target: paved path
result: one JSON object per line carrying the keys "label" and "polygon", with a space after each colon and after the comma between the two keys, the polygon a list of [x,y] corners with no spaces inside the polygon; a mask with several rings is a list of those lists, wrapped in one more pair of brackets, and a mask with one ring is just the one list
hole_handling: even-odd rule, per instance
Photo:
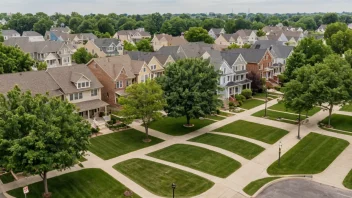
{"label": "paved path", "polygon": [[[266,168],[278,159],[278,147],[279,141],[272,145],[252,139],[236,135],[221,133],[213,133],[220,135],[229,136],[245,140],[263,147],[267,149],[250,161],[240,156],[226,150],[208,145],[186,141],[190,139],[215,130],[220,127],[238,120],[244,120],[257,123],[284,129],[290,132],[280,140],[283,146],[282,150],[282,154],[286,153],[292,147],[300,141],[297,138],[297,126],[281,122],[250,116],[254,113],[263,109],[264,105],[260,106],[214,123],[196,131],[182,136],[173,136],[149,129],[149,134],[164,140],[164,142],[142,149],[108,160],[103,160],[88,151],[87,161],[82,163],[86,168],[100,168],[125,185],[134,192],[143,197],[157,197],[111,167],[114,165],[125,160],[136,158],[141,158],[157,162],[181,169],[201,176],[214,182],[215,184],[210,190],[196,197],[242,198],[248,196],[241,190],[252,181],[268,176]],[[150,157],[145,154],[147,154],[165,148],[174,144],[188,144],[201,147],[215,151],[239,161],[243,165],[238,170],[225,179],[210,175],[184,166]],[[312,180],[340,188],[344,188],[341,184],[348,171],[352,169],[352,146],[350,146],[323,172],[314,176]],[[326,112],[321,111],[309,118],[310,122],[301,126],[301,136],[302,138],[311,132],[315,132],[347,140],[352,144],[352,136],[328,132],[317,127],[317,123],[329,114]],[[34,176],[29,178],[0,186],[0,192],[3,192],[42,180],[39,176]],[[56,171],[51,172],[49,178],[57,175],[72,171],[80,170],[79,167],[59,173]],[[130,125],[137,130],[144,131],[141,123],[135,122]],[[277,100],[268,101],[268,107],[276,104]],[[340,113],[336,108],[333,113]]]}

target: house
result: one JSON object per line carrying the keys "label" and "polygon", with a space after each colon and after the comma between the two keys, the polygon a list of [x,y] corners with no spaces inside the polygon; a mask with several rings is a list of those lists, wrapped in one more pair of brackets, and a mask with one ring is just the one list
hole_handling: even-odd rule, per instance
{"label": "house", "polygon": [[232,44],[236,44],[242,47],[244,44],[245,43],[243,38],[238,34],[221,34],[215,41],[214,43],[218,45],[223,45],[228,46]]}
{"label": "house", "polygon": [[211,28],[208,33],[214,40],[218,38],[220,35],[221,34],[225,34],[226,32],[224,28]]}
{"label": "house", "polygon": [[[139,41],[143,39],[151,39],[151,36],[149,32],[145,32],[144,29],[141,29],[137,30],[123,30],[116,32],[113,38],[119,39],[122,43],[126,40],[128,42],[134,44]],[[144,31],[141,31],[142,30]]]}
{"label": "house", "polygon": [[132,60],[144,61],[152,72],[151,77],[152,79],[158,77],[162,76],[164,72],[164,68],[166,67],[168,63],[172,63],[175,62],[171,55],[158,54],[154,52],[147,52],[133,51],[129,51],[125,53],[128,55],[129,55]]}
{"label": "house", "polygon": [[273,65],[274,58],[272,54],[270,53],[268,49],[250,49],[238,48],[240,49],[236,49],[228,50],[229,53],[240,53],[243,57],[244,59],[247,63],[246,68],[248,72],[253,72],[261,78],[265,78],[268,79],[273,78],[274,74],[274,70]]}
{"label": "house", "polygon": [[122,55],[123,53],[123,46],[121,42],[117,39],[113,38],[98,38],[100,39],[89,40],[84,46],[86,50],[90,53],[98,55],[98,57],[104,57]]}
{"label": "house", "polygon": [[6,94],[9,91],[16,85],[20,87],[22,91],[30,91],[34,94],[44,94],[48,93],[50,97],[58,97],[76,105],[78,113],[85,118],[89,118],[91,119],[98,116],[100,112],[106,112],[106,108],[108,104],[101,100],[101,93],[102,85],[89,69],[84,65],[75,65],[77,66],[67,67],[50,68],[45,71],[32,71],[0,75],[0,93]]}
{"label": "house", "polygon": [[318,29],[315,31],[321,33],[325,33],[325,31],[327,27],[328,26],[323,24],[321,25],[320,25]]}
{"label": "house", "polygon": [[71,33],[71,29],[70,28],[66,26],[67,27],[54,27],[50,28],[50,31],[54,31],[68,34]]}
{"label": "house", "polygon": [[278,75],[283,73],[285,70],[286,62],[288,58],[293,52],[294,47],[292,46],[287,46],[284,42],[268,40],[266,41],[262,40],[264,41],[258,41],[251,47],[254,49],[267,49],[272,54],[274,59],[273,64],[273,69],[274,75],[273,73],[274,78]]}
{"label": "house", "polygon": [[282,30],[283,26],[282,27],[278,26],[264,26],[266,27],[262,28],[263,31],[268,34],[269,33],[273,31],[278,31]]}
{"label": "house", "polygon": [[22,33],[22,37],[27,37],[29,38],[29,42],[45,41],[43,36],[37,32],[33,31],[25,31]]}
{"label": "house", "polygon": [[0,22],[1,25],[6,25],[7,23],[8,22],[4,19],[1,19]]}
{"label": "house", "polygon": [[10,38],[16,37],[20,37],[21,35],[15,30],[1,30],[1,34],[4,38],[4,40],[8,40]]}
{"label": "house", "polygon": [[97,77],[104,87],[102,89],[102,100],[114,107],[118,106],[118,98],[125,95],[125,88],[133,83],[140,83],[150,78],[151,72],[147,65],[144,61],[132,60],[129,55],[121,55],[121,56],[98,58],[95,58],[86,64],[93,74]]}
{"label": "house", "polygon": [[270,40],[277,41],[288,42],[288,40],[284,33],[281,31],[273,31],[267,34],[269,35],[266,35],[267,39]]}
{"label": "house", "polygon": [[29,42],[29,37],[21,37],[17,38],[10,38],[3,43],[6,45],[20,48],[24,53],[29,53],[32,58],[37,61],[46,62],[48,67],[49,68],[53,67],[68,66],[72,66],[72,50],[64,42],[50,41],[45,41]]}
{"label": "house", "polygon": [[238,34],[240,36],[244,43],[248,43],[251,44],[255,43],[258,39],[258,38],[256,34],[257,31],[253,30],[249,30],[243,29],[245,30],[239,30],[234,34]]}
{"label": "house", "polygon": [[161,47],[166,46],[177,46],[188,43],[188,41],[184,39],[184,37],[183,36],[175,37],[171,35],[165,34],[155,34],[151,42],[152,42],[153,47],[154,51],[158,51]]}

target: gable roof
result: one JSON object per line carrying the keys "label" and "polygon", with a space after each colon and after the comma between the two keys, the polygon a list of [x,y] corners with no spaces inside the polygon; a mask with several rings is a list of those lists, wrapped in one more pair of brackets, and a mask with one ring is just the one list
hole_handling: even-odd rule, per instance
{"label": "gable roof", "polygon": [[327,25],[325,24],[323,24],[319,26],[318,30],[325,29],[327,28]]}
{"label": "gable roof", "polygon": [[209,29],[212,30],[215,35],[219,35],[221,32],[222,30],[223,32],[224,28],[213,28]]}
{"label": "gable roof", "polygon": [[37,32],[33,31],[24,31],[22,34],[23,37],[36,36],[43,36]]}
{"label": "gable roof", "polygon": [[164,46],[160,48],[156,53],[156,54],[171,55],[174,60],[177,60],[188,57],[186,55],[180,46]]}
{"label": "gable roof", "polygon": [[238,48],[240,49],[235,49],[227,50],[231,53],[240,53],[244,58],[247,63],[259,63],[261,61],[265,54],[267,50],[268,49],[252,49]]}
{"label": "gable roof", "polygon": [[232,51],[224,51],[220,53],[222,54],[221,55],[224,60],[226,60],[227,63],[231,66],[233,65],[240,55],[240,53]]}
{"label": "gable roof", "polygon": [[265,40],[261,40],[263,41],[258,41],[254,44],[252,46],[253,49],[267,49],[274,55],[279,58],[287,58],[293,50],[295,48],[292,46],[287,46],[286,47],[285,42],[279,41]]}
{"label": "gable roof", "polygon": [[156,34],[155,36],[158,40],[162,40],[160,39],[165,38],[169,44],[169,46],[176,46],[181,45],[189,42],[183,38],[185,37],[178,36],[180,37],[173,37],[172,35],[166,34]]}
{"label": "gable roof", "polygon": [[92,33],[81,33],[77,34],[79,36],[77,37],[83,40],[89,40],[98,39],[98,37]]}
{"label": "gable roof", "polygon": [[68,27],[54,27],[50,28],[50,31],[54,31],[65,32],[70,32],[70,28]]}
{"label": "gable roof", "polygon": [[222,65],[224,61],[220,51],[214,50],[209,50],[206,52],[210,55],[209,60],[210,64],[213,65],[215,70],[220,70],[221,66]]}
{"label": "gable roof", "polygon": [[1,30],[1,32],[3,36],[7,36],[20,35],[16,30]]}
{"label": "gable roof", "polygon": [[132,35],[137,33],[141,35],[142,36],[147,37],[151,37],[150,33],[148,32],[136,30],[121,30],[119,31],[115,34],[120,35]]}
{"label": "gable roof", "polygon": [[134,74],[138,75],[145,63],[144,61],[134,60],[131,61],[132,72],[134,72]]}
{"label": "gable roof", "polygon": [[132,60],[139,60],[144,61],[148,63],[149,63],[149,62],[153,57],[155,53],[150,52],[134,51],[125,51],[125,53],[129,55]]}
{"label": "gable roof", "polygon": [[114,38],[97,38],[99,39],[94,39],[93,41],[96,46],[100,48],[103,47],[107,47],[111,45],[113,42],[116,46],[117,45],[119,44],[119,40]]}
{"label": "gable roof", "polygon": [[13,37],[15,38],[10,38],[4,42],[5,45],[12,46],[17,46],[23,51],[27,53],[32,53],[36,52],[41,53],[45,53],[56,52],[60,50],[65,44],[64,42],[56,41],[43,41],[33,42],[29,42],[28,37],[21,37],[17,38]]}

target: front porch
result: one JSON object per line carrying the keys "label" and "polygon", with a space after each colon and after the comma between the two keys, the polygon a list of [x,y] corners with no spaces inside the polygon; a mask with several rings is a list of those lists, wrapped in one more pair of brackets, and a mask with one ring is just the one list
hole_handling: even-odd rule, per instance
{"label": "front porch", "polygon": [[106,103],[98,99],[96,100],[94,100],[77,103],[75,104],[79,109],[79,113],[83,118],[88,119],[93,119],[99,117],[99,115],[102,111],[103,112],[105,116],[107,113],[107,109],[108,103]]}
{"label": "front porch", "polygon": [[228,98],[229,98],[237,94],[241,94],[243,89],[251,89],[251,80],[246,79],[246,80],[239,82],[229,82],[225,87],[225,97]]}

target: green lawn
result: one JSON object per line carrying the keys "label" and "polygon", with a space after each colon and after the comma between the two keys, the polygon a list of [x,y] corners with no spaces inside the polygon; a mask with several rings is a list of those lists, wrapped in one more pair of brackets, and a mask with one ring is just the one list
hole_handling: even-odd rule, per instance
{"label": "green lawn", "polygon": [[[311,133],[302,139],[302,140],[286,153],[281,157],[280,168],[278,165],[278,161],[274,162],[267,170],[268,173],[272,175],[291,174],[316,174],[321,172],[325,170],[350,143],[344,140],[333,137],[322,135],[315,133]],[[286,147],[283,145],[283,149]]]}
{"label": "green lawn", "polygon": [[[266,99],[266,93],[258,93],[252,97],[255,97],[253,98]],[[274,95],[270,95],[270,93],[268,93],[268,99],[271,100],[278,98],[280,96]]]}
{"label": "green lawn", "polygon": [[191,145],[180,144],[176,144],[165,148],[148,154],[148,156],[154,157],[163,160],[171,162],[192,168],[218,177],[225,178],[242,166],[241,164],[235,160],[222,154],[203,148]]}
{"label": "green lawn", "polygon": [[209,115],[205,117],[213,120],[219,120],[217,121],[223,120],[226,118],[214,115]]}
{"label": "green lawn", "polygon": [[79,160],[79,162],[84,162],[88,160],[84,157],[81,157]]}
{"label": "green lawn", "polygon": [[[125,197],[123,193],[124,193],[127,188],[104,171],[100,169],[85,169],[78,171],[74,172],[55,177],[48,180],[48,186],[49,190],[54,198],[65,198],[69,197],[80,198],[86,198],[109,197]],[[29,185],[29,194],[27,194],[27,198],[35,198],[42,197],[42,193],[44,192],[43,182],[39,182]],[[24,197],[22,188],[18,188],[10,191],[7,193],[15,197]],[[135,193],[133,197],[139,197]]]}
{"label": "green lawn", "polygon": [[218,115],[229,117],[234,116],[234,114],[229,113],[221,111],[220,110],[220,114]]}
{"label": "green lawn", "polygon": [[279,177],[266,177],[268,178],[263,178],[252,182],[246,186],[243,190],[243,191],[247,193],[247,194],[252,196],[253,195],[261,188],[266,184],[272,181],[281,178]]}
{"label": "green lawn", "polygon": [[89,146],[89,150],[96,155],[105,160],[109,159],[140,149],[150,146],[154,145],[163,141],[163,140],[150,136],[149,136],[152,141],[148,143],[142,141],[145,137],[145,133],[133,129],[129,129],[129,130],[113,133],[96,137],[90,139],[91,145]]}
{"label": "green lawn", "polygon": [[[331,119],[331,126],[335,129],[347,131],[352,132],[352,116],[343,115],[339,114],[332,114]],[[326,126],[328,123],[328,117],[327,117],[321,122],[324,123]]]}
{"label": "green lawn", "polygon": [[266,149],[264,149],[264,148],[255,144],[239,139],[231,137],[226,136],[207,133],[189,140],[189,141],[201,143],[210,145],[224,149],[236,154],[237,154],[247,159],[252,159]]}
{"label": "green lawn", "polygon": [[[295,124],[297,123],[296,119],[298,118],[298,115],[290,114],[281,112],[271,111],[268,108],[267,111],[267,117],[265,118],[282,122],[286,122],[291,124]],[[265,110],[262,110],[257,112],[253,114],[252,115],[252,116],[259,117],[264,117],[265,113]],[[282,118],[287,119],[289,120],[277,120],[277,118]],[[304,115],[301,115],[301,118],[302,120],[306,118]]]}
{"label": "green lawn", "polygon": [[264,101],[260,100],[252,99],[248,99],[250,100],[246,100],[241,107],[241,108],[246,109],[248,110],[256,107],[261,105],[265,103]]}
{"label": "green lawn", "polygon": [[165,133],[171,135],[178,136],[186,134],[197,130],[213,123],[215,122],[210,120],[204,119],[203,120],[197,119],[191,119],[190,123],[195,125],[192,127],[188,128],[183,126],[186,122],[186,118],[184,117],[174,118],[170,117],[166,117],[159,120],[155,121],[150,124],[150,128],[160,132]]}
{"label": "green lawn", "polygon": [[350,105],[345,105],[339,110],[342,111],[352,112],[352,104],[348,104]]}
{"label": "green lawn", "polygon": [[158,163],[142,159],[129,159],[131,160],[124,161],[113,166],[113,168],[120,172],[134,181],[138,184],[154,194],[160,196],[167,197],[171,197],[172,193],[171,184],[174,183],[176,184],[175,197],[190,197],[198,195],[206,191],[212,187],[214,183],[206,179],[199,176],[182,170]]}
{"label": "green lawn", "polygon": [[324,126],[319,126],[321,129],[332,132],[341,134],[348,135],[352,136],[352,132],[344,132],[329,128],[323,127]]}
{"label": "green lawn", "polygon": [[[268,108],[270,109],[280,111],[292,113],[296,113],[294,111],[287,109],[286,108],[284,104],[284,103],[281,102],[281,103],[276,104]],[[308,116],[312,116],[321,110],[319,107],[314,107],[312,110],[308,111]],[[305,116],[306,114],[305,112],[301,114]]]}
{"label": "green lawn", "polygon": [[351,189],[352,189],[352,169],[345,178],[343,182],[343,184],[346,188]]}
{"label": "green lawn", "polygon": [[0,180],[1,180],[3,184],[9,183],[15,181],[15,179],[9,171],[8,173],[7,173],[0,175]]}
{"label": "green lawn", "polygon": [[229,133],[246,137],[258,140],[269,144],[273,144],[276,142],[288,133],[289,132],[282,129],[281,129],[269,126],[259,124],[242,120],[239,120],[214,130],[216,132],[220,132]]}

